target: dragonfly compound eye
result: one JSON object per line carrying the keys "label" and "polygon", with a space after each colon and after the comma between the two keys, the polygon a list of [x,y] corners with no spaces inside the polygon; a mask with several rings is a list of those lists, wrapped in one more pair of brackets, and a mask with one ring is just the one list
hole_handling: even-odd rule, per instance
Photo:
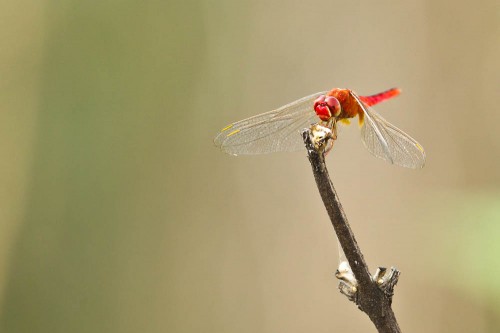
{"label": "dragonfly compound eye", "polygon": [[318,105],[323,104],[323,105],[325,104],[325,100],[326,96],[324,95],[320,95],[314,102],[314,109],[316,109]]}
{"label": "dragonfly compound eye", "polygon": [[325,101],[326,97],[325,95],[321,95],[315,100],[314,105],[314,109],[317,115],[320,119],[324,121],[328,121],[332,116],[330,110]]}
{"label": "dragonfly compound eye", "polygon": [[341,112],[341,107],[340,103],[335,97],[329,96],[325,98],[326,105],[327,105],[332,115],[332,116],[337,117]]}

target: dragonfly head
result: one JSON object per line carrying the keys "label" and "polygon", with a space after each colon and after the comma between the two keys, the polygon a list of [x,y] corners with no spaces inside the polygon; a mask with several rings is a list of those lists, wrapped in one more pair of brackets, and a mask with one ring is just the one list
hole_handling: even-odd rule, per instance
{"label": "dragonfly head", "polygon": [[314,109],[317,115],[321,120],[326,121],[330,120],[333,117],[337,117],[341,112],[341,106],[339,101],[335,97],[331,96],[320,95],[314,102]]}

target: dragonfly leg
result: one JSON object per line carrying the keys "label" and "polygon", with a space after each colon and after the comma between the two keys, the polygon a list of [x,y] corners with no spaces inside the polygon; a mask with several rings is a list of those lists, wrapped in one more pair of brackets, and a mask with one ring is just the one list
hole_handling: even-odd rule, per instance
{"label": "dragonfly leg", "polygon": [[326,144],[325,151],[325,155],[329,153],[332,148],[333,148],[334,142],[337,138],[337,128],[336,126],[337,120],[335,117],[331,117],[326,124],[326,125],[331,131],[331,133]]}
{"label": "dragonfly leg", "polygon": [[328,127],[332,132],[331,140],[336,140],[337,138],[337,128],[336,126],[337,122],[337,118],[333,117],[331,117],[326,123],[326,127]]}

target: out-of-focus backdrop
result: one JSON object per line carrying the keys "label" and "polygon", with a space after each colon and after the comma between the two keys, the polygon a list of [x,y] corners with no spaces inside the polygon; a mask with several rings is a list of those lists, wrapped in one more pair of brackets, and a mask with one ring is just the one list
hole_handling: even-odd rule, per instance
{"label": "out-of-focus backdrop", "polygon": [[402,96],[375,107],[384,117],[419,140],[427,151],[427,166],[417,171],[392,166],[371,156],[362,145],[357,124],[343,128],[334,150],[327,158],[332,178],[370,268],[395,265],[402,271],[393,306],[404,332],[500,332],[500,165],[499,94],[500,24],[497,0],[473,2],[445,0],[409,1],[132,1],[24,0],[0,1],[0,332],[375,332],[370,320],[338,292],[334,272],[338,264],[337,242],[315,186],[305,152],[245,157],[226,156],[213,146],[213,136],[227,123],[269,110],[316,91],[345,86],[365,96],[395,86],[402,88]]}

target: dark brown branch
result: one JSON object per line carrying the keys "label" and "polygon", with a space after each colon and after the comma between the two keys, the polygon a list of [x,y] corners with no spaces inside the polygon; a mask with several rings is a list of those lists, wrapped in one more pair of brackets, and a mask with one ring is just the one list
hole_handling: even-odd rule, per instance
{"label": "dark brown branch", "polygon": [[331,181],[325,164],[324,153],[317,150],[311,138],[311,130],[304,130],[303,137],[318,189],[324,204],[343,250],[357,282],[357,287],[356,296],[354,299],[359,309],[366,313],[377,328],[378,332],[385,333],[399,333],[401,332],[391,307],[392,297],[392,288],[397,281],[400,272],[394,269],[391,278],[391,284],[390,292],[385,292],[381,287],[382,282],[377,283],[370,274],[366,263],[347,220],[336,192]]}

